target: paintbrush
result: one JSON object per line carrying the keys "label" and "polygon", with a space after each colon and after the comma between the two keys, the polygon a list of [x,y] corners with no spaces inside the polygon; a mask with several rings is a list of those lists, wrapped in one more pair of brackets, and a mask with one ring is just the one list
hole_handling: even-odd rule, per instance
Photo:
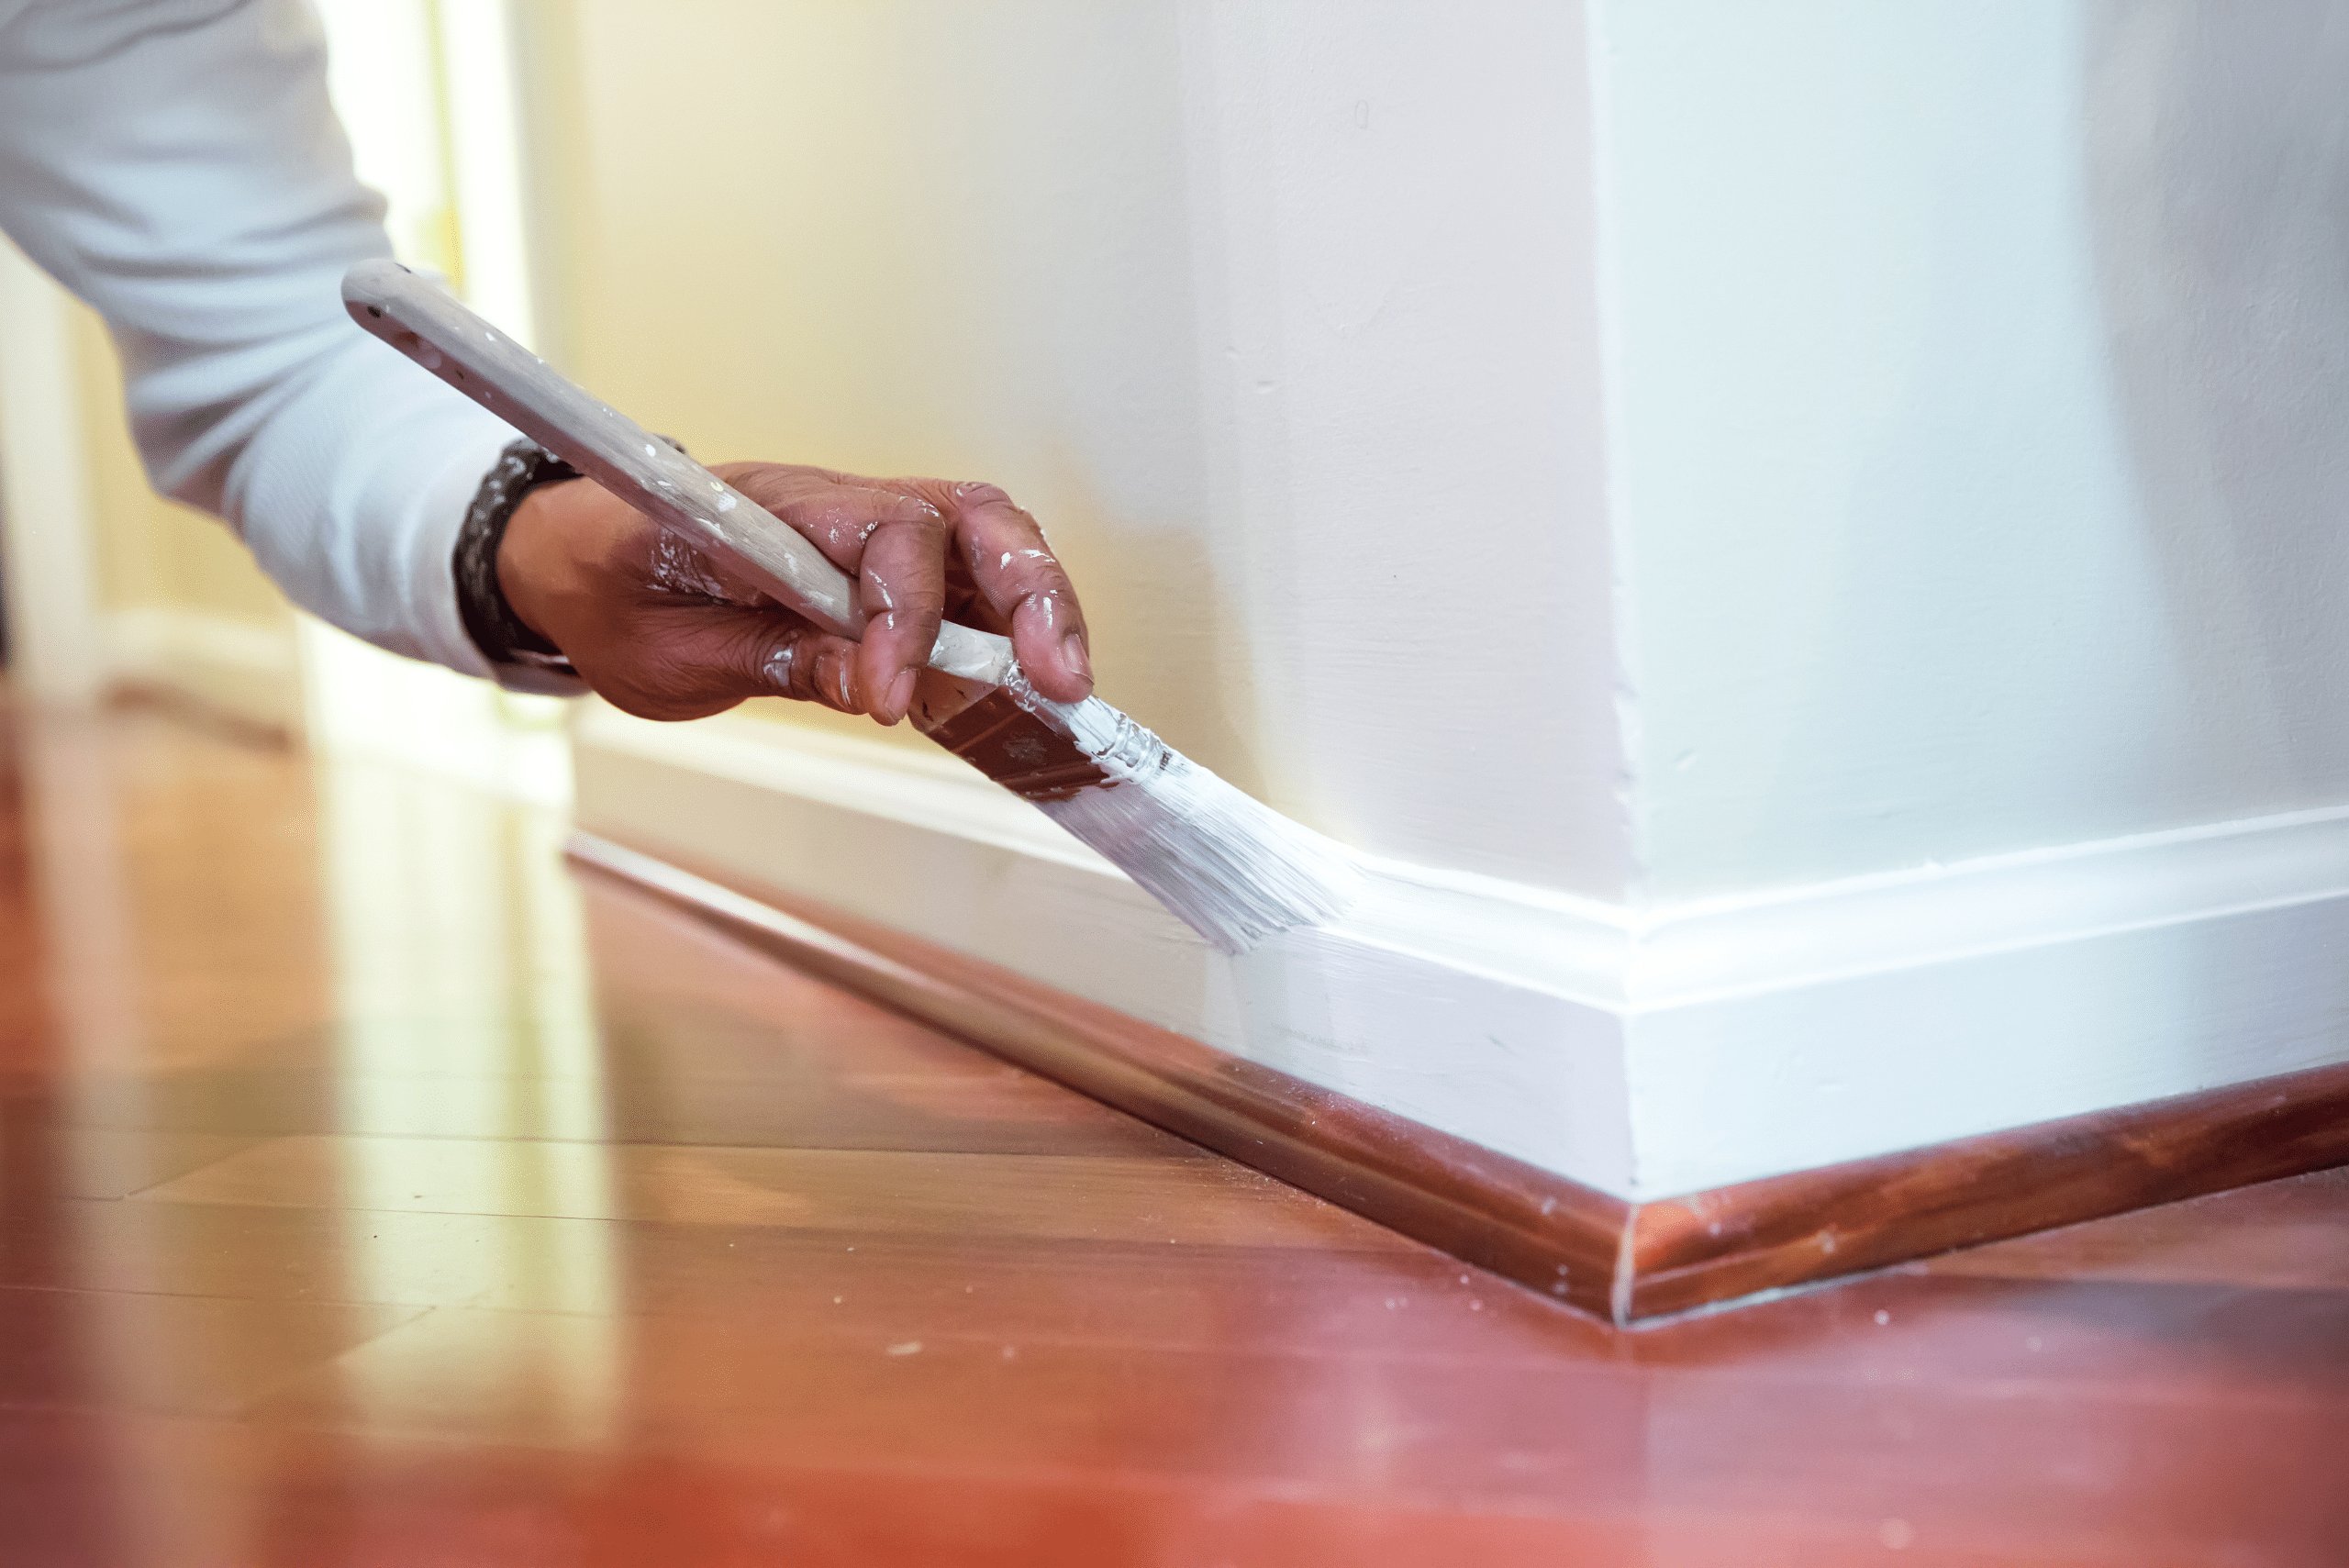
{"label": "paintbrush", "polygon": [[[1063,705],[1041,696],[1020,673],[1008,639],[949,621],[942,626],[912,717],[923,732],[1040,809],[1124,872],[1219,950],[1243,953],[1271,933],[1330,921],[1351,902],[1362,882],[1353,855],[1343,847],[1281,816],[1168,747],[1153,733],[1097,698]],[[855,638],[865,621],[852,583],[810,542],[685,455],[575,385],[424,277],[389,260],[355,264],[341,285],[346,306],[358,324],[699,550],[720,558],[765,592],[827,631]]]}

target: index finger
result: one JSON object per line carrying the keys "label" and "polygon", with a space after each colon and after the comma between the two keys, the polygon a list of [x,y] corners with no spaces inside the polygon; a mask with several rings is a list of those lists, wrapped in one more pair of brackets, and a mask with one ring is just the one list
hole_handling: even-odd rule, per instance
{"label": "index finger", "polygon": [[820,469],[765,463],[725,464],[712,471],[816,545],[832,563],[852,577],[859,573],[867,542],[878,530],[895,524],[935,522],[940,513],[936,504],[896,483]]}
{"label": "index finger", "polygon": [[1071,578],[1047,543],[1040,524],[999,487],[990,484],[923,481],[918,492],[944,513],[981,595],[1010,625],[1013,645],[1023,671],[1041,694],[1056,701],[1076,702],[1089,695],[1093,687],[1087,626]]}

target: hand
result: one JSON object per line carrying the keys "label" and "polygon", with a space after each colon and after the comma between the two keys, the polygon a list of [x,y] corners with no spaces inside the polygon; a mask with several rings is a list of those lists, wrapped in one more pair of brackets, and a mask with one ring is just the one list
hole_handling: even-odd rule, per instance
{"label": "hand", "polygon": [[1086,628],[1072,585],[1032,517],[995,485],[922,479],[875,480],[810,467],[756,462],[722,465],[712,471],[810,540],[853,579],[868,620],[859,640],[826,633],[584,478],[537,488],[516,508],[498,551],[498,584],[518,617],[563,651],[593,688],[621,709],[651,719],[684,719],[722,711],[751,696],[782,695],[895,724],[906,716],[942,617],[1010,635],[1025,675],[1045,697],[1077,702],[1092,692]]}

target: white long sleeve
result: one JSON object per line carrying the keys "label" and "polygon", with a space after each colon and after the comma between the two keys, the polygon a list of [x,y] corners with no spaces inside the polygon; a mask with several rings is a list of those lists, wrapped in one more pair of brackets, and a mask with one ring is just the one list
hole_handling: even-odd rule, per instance
{"label": "white long sleeve", "polygon": [[302,0],[0,0],[0,225],[37,262],[107,318],[125,363],[133,434],[158,489],[223,517],[297,604],[379,646],[476,675],[493,673],[462,627],[450,559],[466,505],[512,430],[355,328],[340,303],[340,277],[354,260],[390,255],[380,198],[355,181],[347,140],[328,103],[321,31]]}

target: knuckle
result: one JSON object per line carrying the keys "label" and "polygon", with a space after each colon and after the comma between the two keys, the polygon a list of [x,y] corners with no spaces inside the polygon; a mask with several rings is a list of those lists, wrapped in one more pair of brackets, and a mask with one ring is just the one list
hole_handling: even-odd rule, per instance
{"label": "knuckle", "polygon": [[884,523],[893,527],[941,531],[947,524],[941,509],[921,495],[890,495],[880,507]]}
{"label": "knuckle", "polygon": [[964,481],[952,484],[951,493],[957,505],[966,509],[1002,505],[1019,510],[1007,492],[1001,487],[990,482]]}

